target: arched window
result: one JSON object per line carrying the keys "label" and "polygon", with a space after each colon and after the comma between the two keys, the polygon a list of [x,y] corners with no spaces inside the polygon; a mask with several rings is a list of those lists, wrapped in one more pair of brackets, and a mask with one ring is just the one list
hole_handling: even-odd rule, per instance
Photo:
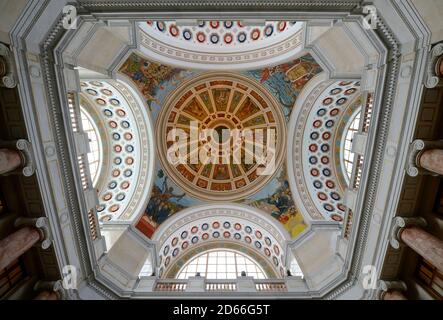
{"label": "arched window", "polygon": [[353,114],[345,131],[344,140],[342,143],[342,157],[341,155],[343,173],[348,183],[352,173],[352,168],[354,160],[354,154],[351,150],[354,133],[358,131],[359,126],[360,122],[361,113],[360,109]]}
{"label": "arched window", "polygon": [[257,279],[263,279],[267,278],[261,266],[252,258],[240,252],[231,250],[219,249],[204,252],[187,262],[177,274],[177,279],[186,279],[191,276],[195,276],[198,272],[203,277],[210,279],[235,279],[240,276],[245,272],[247,276],[253,277]]}
{"label": "arched window", "polygon": [[98,179],[98,174],[100,170],[102,154],[101,156],[101,142],[99,137],[98,130],[95,124],[90,116],[85,110],[81,108],[81,118],[83,131],[88,135],[89,144],[90,148],[90,152],[87,154],[90,173],[93,184],[95,186]]}

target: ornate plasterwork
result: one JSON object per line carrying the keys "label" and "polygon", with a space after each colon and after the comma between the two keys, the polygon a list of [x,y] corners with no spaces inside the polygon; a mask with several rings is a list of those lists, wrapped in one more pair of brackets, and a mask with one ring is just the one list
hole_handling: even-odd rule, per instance
{"label": "ornate plasterwork", "polygon": [[[83,106],[87,112],[94,114],[93,120],[97,122],[96,126],[100,128],[99,132],[104,135],[101,140],[106,141],[103,153],[105,157],[103,170],[100,174],[98,194],[99,200],[97,210],[100,222],[107,222],[117,220],[130,220],[133,215],[137,215],[141,203],[145,202],[148,195],[146,189],[151,184],[148,178],[153,169],[152,162],[152,134],[149,127],[149,121],[146,117],[145,107],[138,102],[126,86],[117,81],[94,80],[81,82],[83,98],[89,102]],[[87,110],[93,106],[92,110]]]}
{"label": "ornate plasterwork", "polygon": [[207,53],[202,50],[198,51],[174,46],[169,43],[159,41],[158,39],[147,33],[142,29],[140,29],[140,50],[147,56],[168,64],[176,64],[182,61],[185,67],[205,69],[226,69],[227,66],[230,69],[239,69],[247,67],[263,67],[264,65],[275,64],[282,62],[296,55],[302,49],[303,37],[302,29],[280,42],[251,50],[248,49],[242,52],[219,52]]}
{"label": "ornate plasterwork", "polygon": [[254,252],[263,259],[267,259],[269,264],[273,266],[273,274],[276,274],[280,278],[285,276],[284,257],[283,249],[268,231],[253,223],[237,218],[216,215],[197,220],[178,229],[161,246],[159,252],[159,261],[160,265],[158,273],[160,278],[169,273],[169,269],[192,250],[202,245],[206,246],[210,245],[214,248],[221,248],[229,244],[233,244],[241,248],[248,252]]}
{"label": "ornate plasterwork", "polygon": [[291,123],[295,126],[293,141],[293,149],[287,152],[292,155],[289,165],[293,167],[291,174],[295,174],[295,183],[296,189],[306,211],[313,219],[342,221],[345,208],[343,202],[343,193],[336,175],[336,163],[334,153],[337,147],[335,143],[337,124],[342,115],[359,91],[359,83],[354,81],[322,81],[317,77],[318,84],[311,87],[312,91],[307,96],[303,104],[293,115],[294,119]]}
{"label": "ornate plasterwork", "polygon": [[12,58],[11,53],[8,47],[0,42],[0,57],[2,57],[2,61],[0,61],[0,65],[2,66],[3,70],[1,70],[1,73],[0,86],[8,88],[14,88],[17,84],[15,73],[15,69]]}
{"label": "ornate plasterwork", "polygon": [[242,219],[258,225],[262,228],[266,230],[282,245],[290,239],[288,232],[274,219],[267,214],[257,209],[244,205],[226,203],[222,204],[224,209],[220,209],[220,205],[212,205],[198,206],[181,211],[168,220],[157,229],[153,236],[153,241],[157,241],[160,243],[164,243],[168,237],[169,237],[179,228],[187,224],[202,218],[209,217],[216,215],[228,217],[232,217]]}
{"label": "ornate plasterwork", "polygon": [[[159,242],[160,263],[164,263],[169,256],[169,261],[163,269],[166,275],[173,260],[179,259],[193,248],[201,244],[212,243],[217,239],[221,239],[221,243],[235,243],[255,251],[261,257],[268,260],[270,264],[274,266],[274,273],[284,276],[285,268],[286,243],[289,239],[289,235],[278,222],[259,210],[246,206],[226,203],[222,205],[223,209],[216,205],[199,206],[183,210],[172,217],[159,227],[154,234],[153,241]],[[218,237],[214,237],[214,232],[219,232]],[[178,253],[172,255],[176,248]],[[185,249],[181,246],[186,242]],[[172,245],[174,238],[176,245]],[[224,235],[226,231],[230,235]]]}
{"label": "ornate plasterwork", "polygon": [[153,0],[147,1],[129,0],[123,1],[115,0],[103,1],[79,0],[78,1],[82,8],[90,10],[98,9],[103,10],[116,10],[116,8],[122,10],[137,9],[142,8],[149,9],[166,8],[171,7],[196,8],[197,12],[206,10],[210,8],[217,10],[237,8],[242,8],[244,11],[261,9],[262,10],[288,10],[317,9],[343,11],[349,11],[355,8],[359,4],[360,0],[314,0],[310,1],[304,0],[298,0],[271,2],[261,2],[254,0],[211,1],[207,0],[202,1],[198,0]]}
{"label": "ornate plasterwork", "polygon": [[150,192],[152,181],[151,182],[154,169],[154,155],[153,134],[151,125],[151,121],[147,112],[146,105],[142,103],[142,99],[138,98],[135,98],[135,91],[131,89],[122,83],[116,81],[115,86],[123,94],[129,103],[134,114],[135,120],[140,131],[139,142],[142,146],[141,151],[141,165],[139,173],[137,177],[137,187],[125,214],[121,215],[118,219],[127,220],[133,220],[133,216],[137,216],[146,205]]}
{"label": "ornate plasterwork", "polygon": [[[227,73],[208,73],[195,78],[183,84],[166,101],[157,121],[157,143],[160,160],[169,177],[185,191],[196,198],[214,201],[229,201],[241,199],[256,192],[272,178],[282,162],[286,143],[286,127],[282,111],[277,101],[265,90],[254,81],[240,75]],[[256,129],[263,129],[264,140],[272,130],[275,134],[275,146],[271,145],[268,151],[275,155],[275,165],[273,170],[260,175],[259,170],[265,167],[255,160],[250,165],[246,160],[246,142],[237,147],[232,147],[234,139],[226,138],[220,147],[225,145],[229,147],[230,156],[225,158],[229,164],[223,164],[223,159],[217,156],[218,164],[211,163],[204,165],[199,157],[197,164],[192,164],[189,158],[185,163],[172,164],[168,156],[168,150],[173,147],[173,142],[168,140],[168,134],[174,129],[182,129],[190,136],[190,121],[196,121],[199,130],[223,128],[231,130],[237,129],[243,135],[248,128],[251,133]],[[198,147],[193,148],[190,144],[192,137],[187,140],[187,151],[191,155],[197,156],[200,148],[205,149],[208,145],[205,137],[199,136]],[[233,156],[238,149],[241,153],[241,158],[235,164]],[[250,143],[255,142],[264,143],[264,151],[268,149],[268,145],[262,141],[252,141],[246,138]]]}
{"label": "ornate plasterwork", "polygon": [[[294,118],[297,114],[297,112],[300,112],[300,117],[306,118],[311,108],[295,108],[292,117],[297,120],[291,120],[290,128],[291,129],[295,122],[295,129],[297,133],[294,132],[293,139],[290,139],[293,145],[297,141],[299,141],[298,149],[294,146],[292,150],[288,149],[288,171],[288,176],[294,176],[293,183],[297,189],[301,187],[297,192],[301,201],[305,206],[305,210],[302,209],[302,211],[309,214],[312,219],[323,219],[322,215],[317,211],[309,196],[307,189],[304,187],[303,178],[303,169],[300,161],[298,162],[294,161],[294,153],[298,152],[298,153],[302,152],[300,144],[303,138],[304,126],[298,123],[298,118]],[[326,82],[318,81],[322,76],[317,76],[311,81],[317,84],[313,89],[313,90],[304,100],[306,106],[312,106],[317,98],[329,83]],[[292,137],[292,131],[289,129],[288,135]],[[305,88],[305,92],[310,88]],[[302,208],[299,203],[298,206]]]}
{"label": "ornate plasterwork", "polygon": [[341,222],[343,218],[346,208],[343,202],[343,191],[337,177],[337,170],[340,165],[335,160],[335,152],[338,146],[334,143],[338,126],[341,118],[355,97],[359,93],[360,81],[345,81],[334,82],[325,89],[312,106],[308,116],[304,119],[300,117],[295,134],[298,135],[297,129],[304,125],[303,139],[301,143],[296,140],[295,147],[297,148],[301,145],[301,153],[294,152],[294,163],[301,161],[304,174],[305,183],[298,185],[302,188],[307,188],[312,201],[318,210],[326,220],[331,220]]}
{"label": "ornate plasterwork", "polygon": [[[81,206],[77,201],[77,195],[75,191],[76,181],[72,173],[72,160],[69,154],[69,138],[63,130],[63,114],[59,98],[63,96],[57,92],[59,86],[63,87],[62,81],[56,79],[56,74],[61,75],[60,65],[54,65],[54,55],[62,61],[61,54],[53,50],[62,38],[61,47],[67,43],[65,33],[70,37],[74,31],[67,32],[63,28],[63,16],[59,16],[58,20],[49,26],[40,44],[41,51],[40,62],[27,60],[32,54],[28,52],[27,56],[21,53],[26,51],[26,37],[32,29],[32,24],[37,22],[37,16],[41,14],[47,4],[31,2],[27,12],[32,18],[21,19],[20,28],[15,28],[12,36],[16,57],[21,66],[29,62],[34,66],[41,69],[47,96],[41,93],[32,95],[37,86],[31,87],[29,80],[24,73],[19,73],[20,93],[23,102],[28,128],[34,135],[35,141],[33,148],[36,154],[38,180],[45,182],[41,184],[43,194],[48,196],[45,206],[46,212],[52,222],[57,224],[51,228],[55,232],[60,246],[55,246],[60,265],[67,265],[71,260],[68,256],[66,243],[74,241],[78,249],[75,257],[86,280],[83,288],[94,298],[98,297],[110,299],[129,294],[118,289],[110,282],[104,284],[94,271],[94,255],[91,242],[85,237],[83,225],[85,219],[82,215]],[[371,214],[377,201],[377,186],[379,182],[387,182],[381,175],[383,157],[386,146],[392,108],[399,98],[395,91],[400,63],[419,71],[423,67],[428,47],[427,40],[430,32],[420,27],[416,19],[421,20],[414,11],[409,10],[408,4],[400,2],[392,6],[381,4],[379,8],[400,14],[393,21],[405,26],[405,32],[412,32],[407,29],[406,20],[411,23],[410,28],[416,28],[416,45],[410,50],[415,50],[414,60],[403,61],[399,48],[402,43],[396,40],[396,34],[392,32],[382,19],[377,19],[378,25],[371,39],[381,39],[382,44],[377,46],[378,52],[385,52],[384,44],[393,58],[387,62],[385,88],[383,95],[377,95],[374,105],[377,112],[382,103],[381,113],[377,120],[377,130],[372,130],[376,148],[371,149],[371,163],[367,166],[372,172],[366,186],[366,197],[360,202],[364,209],[361,214],[352,259],[349,263],[350,277],[344,281],[336,282],[321,292],[302,294],[303,297],[320,296],[330,299],[336,298],[355,286],[363,262],[369,260],[364,256],[371,219]],[[85,12],[90,13],[96,9],[111,11],[162,8],[167,10],[169,5],[192,5],[198,10],[201,3],[169,1],[166,6],[164,0],[154,2],[105,2],[83,2]],[[341,1],[329,2],[315,1],[270,3],[263,6],[255,1],[250,1],[245,8],[280,9],[339,9],[345,14],[355,7],[356,2]],[[37,118],[36,105],[42,106],[45,111],[47,106],[49,123],[54,124],[53,135],[49,141],[45,141],[36,124],[41,122]],[[414,83],[410,85],[407,96],[412,97],[406,118],[409,122],[413,116],[419,94],[414,95],[423,79],[420,72],[412,72]],[[70,219],[66,220],[66,212],[57,211],[58,202],[50,195],[57,190],[63,190],[67,196],[61,202],[68,207]],[[60,180],[55,177],[49,178],[47,164],[49,160],[55,162],[64,174]],[[219,10],[226,7],[226,3],[205,2],[206,9]],[[411,135],[411,129],[406,129],[401,133],[407,140]],[[311,17],[324,17],[324,12],[313,12]],[[65,228],[58,228],[57,222],[63,223]],[[56,12],[47,16],[52,18],[61,11]],[[51,153],[56,144],[58,153]],[[63,233],[64,229],[73,231],[69,234]],[[243,5],[243,1],[231,4]],[[379,266],[379,259],[374,262]],[[413,51],[405,51],[404,55]],[[397,191],[393,190],[394,198]]]}

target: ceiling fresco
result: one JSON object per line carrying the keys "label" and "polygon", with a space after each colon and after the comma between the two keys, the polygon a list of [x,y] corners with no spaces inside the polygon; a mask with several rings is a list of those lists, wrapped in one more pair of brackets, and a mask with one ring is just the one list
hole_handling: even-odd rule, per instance
{"label": "ceiling fresco", "polygon": [[[277,112],[281,114],[282,124],[276,125],[285,128],[297,97],[304,86],[309,80],[322,71],[311,55],[307,54],[292,61],[279,65],[256,70],[245,71],[236,73],[240,77],[245,79],[261,90],[261,94],[267,94],[279,110],[260,108],[259,97],[250,100],[254,102],[244,111],[262,116],[272,110],[274,117],[266,118],[268,124],[275,120]],[[163,108],[171,107],[166,104],[180,87],[196,78],[215,73],[179,69],[149,61],[133,53],[120,69],[121,73],[130,79],[138,88],[148,104],[157,132]],[[171,216],[183,209],[210,202],[190,193],[189,187],[169,175],[170,169],[162,165],[161,161],[157,161],[155,170],[156,176],[150,200],[143,216],[137,226],[145,235],[151,238],[157,227]],[[278,166],[271,178],[253,192],[231,201],[237,203],[246,204],[263,210],[282,223],[291,236],[295,237],[305,229],[306,225],[301,214],[294,204],[286,171],[286,164],[283,160]],[[203,101],[199,99],[199,103],[195,108],[193,117],[192,110],[186,114],[188,118],[192,118],[203,121],[200,117],[208,116],[201,113]],[[198,93],[208,93],[214,98],[219,88],[207,88]],[[238,89],[230,89],[229,94],[233,97],[236,92],[251,95],[250,91]],[[221,165],[211,173],[213,177],[225,174]],[[232,180],[233,172],[228,170],[228,175],[225,180]],[[225,113],[231,109],[227,104],[224,109]],[[228,183],[230,187],[235,188],[235,183]],[[209,109],[215,107],[210,105]]]}
{"label": "ceiling fresco", "polygon": [[[271,167],[279,167],[285,154],[286,130],[284,117],[278,102],[257,83],[234,73],[211,72],[203,74],[181,85],[165,102],[157,122],[157,133],[160,137],[157,142],[158,152],[162,166],[177,185],[186,186],[187,193],[200,200],[221,201],[231,201],[243,199],[256,192],[272,178],[274,172]],[[189,154],[186,160],[171,164],[170,158],[177,152],[174,147],[175,141],[169,139],[174,130],[180,129],[190,137],[182,145]],[[255,143],[260,144],[261,148],[275,155],[274,159],[254,157],[254,151],[251,146]],[[204,152],[210,154],[214,151],[212,155],[217,161],[206,161]],[[271,134],[275,134],[275,139],[278,143],[271,145]],[[235,134],[234,130],[238,131],[237,140],[230,137]],[[246,129],[250,134],[246,135]],[[267,173],[263,174],[267,167]]]}

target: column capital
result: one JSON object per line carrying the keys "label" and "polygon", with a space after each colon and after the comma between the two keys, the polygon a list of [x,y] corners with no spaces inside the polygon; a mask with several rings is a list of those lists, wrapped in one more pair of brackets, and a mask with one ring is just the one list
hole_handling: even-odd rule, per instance
{"label": "column capital", "polygon": [[35,172],[35,163],[33,154],[32,147],[29,141],[25,139],[20,139],[12,141],[6,141],[0,140],[0,148],[10,149],[16,152],[18,152],[21,160],[19,167],[10,172],[2,174],[5,175],[18,174],[22,174],[27,177],[32,176]]}
{"label": "column capital", "polygon": [[395,249],[399,249],[402,243],[400,235],[403,229],[409,226],[415,226],[424,227],[428,224],[427,223],[425,219],[421,217],[402,217],[398,216],[393,219],[393,223],[391,227],[390,240],[390,245]]}
{"label": "column capital", "polygon": [[37,228],[40,232],[41,236],[41,245],[42,249],[47,249],[51,246],[52,242],[52,238],[48,218],[44,217],[36,218],[28,218],[20,217],[15,220],[14,225],[16,227],[30,226],[33,227]]}
{"label": "column capital", "polygon": [[15,70],[11,52],[9,48],[5,44],[0,43],[0,57],[2,57],[0,64],[0,69],[1,73],[0,78],[0,86],[8,88],[12,88],[16,87],[17,83],[15,74]]}
{"label": "column capital", "polygon": [[381,291],[379,296],[382,301],[387,292],[392,291],[397,291],[404,292],[407,290],[407,286],[404,281],[398,280],[389,281],[385,280],[380,280],[379,283],[379,287]]}
{"label": "column capital", "polygon": [[443,54],[443,41],[433,46],[429,55],[425,79],[425,84],[426,88],[433,88],[441,84],[441,79],[440,68],[441,58]]}
{"label": "column capital", "polygon": [[63,283],[62,280],[52,281],[46,281],[40,280],[35,283],[33,290],[38,292],[45,291],[53,292],[57,294],[59,300],[65,300],[69,297],[68,296],[67,290],[63,287]]}
{"label": "column capital", "polygon": [[30,142],[24,139],[18,139],[16,143],[16,147],[22,154],[24,158],[24,160],[22,172],[25,177],[27,177],[32,176],[35,172],[35,164],[32,149]]}
{"label": "column capital", "polygon": [[439,175],[422,168],[419,163],[421,155],[423,154],[423,152],[429,149],[443,149],[443,140],[428,141],[419,139],[415,139],[411,144],[409,148],[408,154],[408,158],[406,167],[406,171],[409,176],[414,177],[419,176],[417,175],[422,174]]}
{"label": "column capital", "polygon": [[407,286],[406,283],[400,280],[393,280],[389,281],[385,280],[380,280],[379,282],[379,286],[381,290],[385,292],[389,290],[396,290],[405,291],[407,290]]}

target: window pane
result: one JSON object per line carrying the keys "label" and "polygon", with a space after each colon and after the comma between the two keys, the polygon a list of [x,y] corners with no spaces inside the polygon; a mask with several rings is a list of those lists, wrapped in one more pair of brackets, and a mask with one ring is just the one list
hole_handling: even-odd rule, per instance
{"label": "window pane", "polygon": [[94,122],[90,116],[85,110],[81,109],[81,112],[80,112],[83,130],[87,134],[89,142],[90,152],[87,154],[89,169],[94,186],[98,177],[98,172],[101,159],[101,150],[99,137],[98,130],[95,126]]}
{"label": "window pane", "polygon": [[216,265],[217,263],[217,258],[215,257],[209,257],[208,262],[208,264],[212,265]]}
{"label": "window pane", "polygon": [[178,279],[185,279],[191,276],[195,276],[195,272],[200,272],[201,276],[205,277],[208,279],[234,279],[241,275],[242,270],[246,272],[248,276],[261,279],[266,279],[266,276],[261,267],[257,262],[241,253],[236,252],[229,250],[213,250],[211,251],[205,252],[192,259],[182,267],[177,276]]}
{"label": "window pane", "polygon": [[216,272],[217,270],[217,265],[215,264],[213,265],[208,265],[208,272]]}
{"label": "window pane", "polygon": [[358,130],[360,122],[360,117],[361,111],[358,111],[351,119],[348,127],[345,132],[345,137],[343,143],[341,147],[341,155],[344,174],[348,181],[352,173],[352,168],[354,160],[354,154],[351,150],[352,146],[352,143],[354,135]]}
{"label": "window pane", "polygon": [[217,266],[217,272],[226,272],[226,265],[221,263],[221,261]]}
{"label": "window pane", "polygon": [[227,265],[227,272],[234,272],[235,274],[236,270],[236,267],[233,263],[232,265]]}

